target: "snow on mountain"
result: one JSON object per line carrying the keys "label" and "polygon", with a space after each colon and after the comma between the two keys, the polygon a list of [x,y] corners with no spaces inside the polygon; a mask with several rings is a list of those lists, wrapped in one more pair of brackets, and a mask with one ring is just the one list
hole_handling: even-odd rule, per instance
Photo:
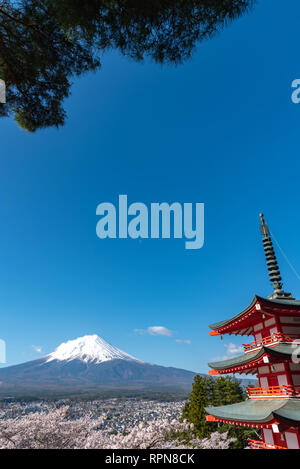
{"label": "snow on mountain", "polygon": [[97,335],[88,335],[63,343],[55,349],[55,351],[46,356],[46,363],[56,360],[59,361],[65,361],[69,362],[73,360],[79,360],[85,363],[93,362],[94,364],[98,364],[117,359],[132,361],[143,363],[143,362],[124,352],[108,343]]}

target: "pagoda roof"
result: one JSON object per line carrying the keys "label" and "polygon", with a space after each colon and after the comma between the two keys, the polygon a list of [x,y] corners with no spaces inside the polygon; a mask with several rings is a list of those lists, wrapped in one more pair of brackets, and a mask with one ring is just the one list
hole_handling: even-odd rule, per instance
{"label": "pagoda roof", "polygon": [[256,311],[255,308],[258,303],[263,307],[264,311],[270,312],[272,314],[276,314],[276,312],[296,313],[300,313],[300,300],[288,299],[290,298],[282,299],[277,298],[275,299],[268,299],[255,295],[250,305],[241,312],[233,317],[227,320],[225,320],[209,325],[210,329],[217,330],[224,327],[241,320],[244,316],[248,316],[254,312],[261,313],[261,311]]}
{"label": "pagoda roof", "polygon": [[260,423],[267,423],[275,420],[282,421],[286,421],[294,423],[300,423],[300,399],[246,399],[248,400],[235,404],[217,407],[206,407],[205,409],[208,414],[213,416],[218,419],[223,420],[239,422]]}
{"label": "pagoda roof", "polygon": [[216,370],[221,370],[230,368],[234,368],[248,363],[255,362],[260,358],[266,354],[273,356],[277,356],[283,358],[287,358],[291,357],[294,350],[293,344],[283,344],[281,343],[271,347],[263,346],[260,349],[250,353],[246,353],[240,356],[234,357],[230,359],[217,362],[209,363],[208,366]]}

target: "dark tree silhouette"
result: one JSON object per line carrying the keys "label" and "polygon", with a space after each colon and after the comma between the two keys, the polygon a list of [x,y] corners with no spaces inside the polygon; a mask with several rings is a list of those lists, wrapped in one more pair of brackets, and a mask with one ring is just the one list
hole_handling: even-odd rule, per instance
{"label": "dark tree silhouette", "polygon": [[0,1],[0,79],[6,80],[7,92],[7,103],[0,106],[0,115],[5,116],[13,115],[20,126],[30,131],[45,127],[63,125],[65,118],[65,112],[62,106],[63,101],[70,93],[71,80],[77,75],[98,68],[100,64],[99,55],[108,49],[117,49],[124,55],[136,60],[143,60],[146,56],[161,64],[179,64],[189,58],[199,42],[211,37],[227,24],[248,10],[256,0],[87,0],[28,0],[12,1]]}
{"label": "dark tree silhouette", "polygon": [[5,80],[7,90],[6,105],[0,105],[1,116],[15,115],[15,119],[20,126],[30,131],[49,126],[58,126],[64,124],[65,114],[62,104],[63,100],[69,95],[71,77],[96,68],[99,64],[92,46],[81,38],[73,40],[59,27],[54,15],[55,11],[45,5],[43,1],[35,0],[31,1],[23,1],[18,10],[6,2],[0,6],[0,78]]}

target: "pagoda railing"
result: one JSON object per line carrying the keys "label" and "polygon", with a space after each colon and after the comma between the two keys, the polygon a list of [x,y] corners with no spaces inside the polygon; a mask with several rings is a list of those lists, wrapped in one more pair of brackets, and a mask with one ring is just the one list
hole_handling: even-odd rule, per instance
{"label": "pagoda railing", "polygon": [[266,443],[262,441],[260,441],[249,439],[249,443],[252,449],[287,449],[287,448],[272,444]]}
{"label": "pagoda railing", "polygon": [[276,333],[269,336],[261,339],[248,344],[243,344],[244,349],[246,353],[252,352],[253,350],[258,349],[264,345],[273,345],[280,342],[290,343],[293,342],[293,339],[287,335],[280,333]]}
{"label": "pagoda railing", "polygon": [[300,398],[300,389],[298,386],[297,388],[292,385],[284,385],[280,386],[263,387],[251,388],[246,388],[250,399],[257,398],[295,398]]}

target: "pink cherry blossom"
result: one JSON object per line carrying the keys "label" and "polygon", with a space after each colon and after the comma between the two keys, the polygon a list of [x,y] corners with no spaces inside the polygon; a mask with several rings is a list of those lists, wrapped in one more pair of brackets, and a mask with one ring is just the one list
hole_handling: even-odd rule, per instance
{"label": "pink cherry blossom", "polygon": [[20,417],[0,420],[0,449],[134,449],[185,449],[189,448],[198,449],[228,449],[234,440],[229,438],[226,432],[222,434],[216,432],[211,434],[211,437],[201,440],[195,437],[192,424],[175,420],[171,422],[161,419],[148,423],[142,423],[130,430],[128,434],[113,434],[111,428],[99,429],[103,422],[103,418],[94,418],[89,414],[79,418],[71,418],[68,414],[68,406],[57,409],[36,413],[31,413]]}

